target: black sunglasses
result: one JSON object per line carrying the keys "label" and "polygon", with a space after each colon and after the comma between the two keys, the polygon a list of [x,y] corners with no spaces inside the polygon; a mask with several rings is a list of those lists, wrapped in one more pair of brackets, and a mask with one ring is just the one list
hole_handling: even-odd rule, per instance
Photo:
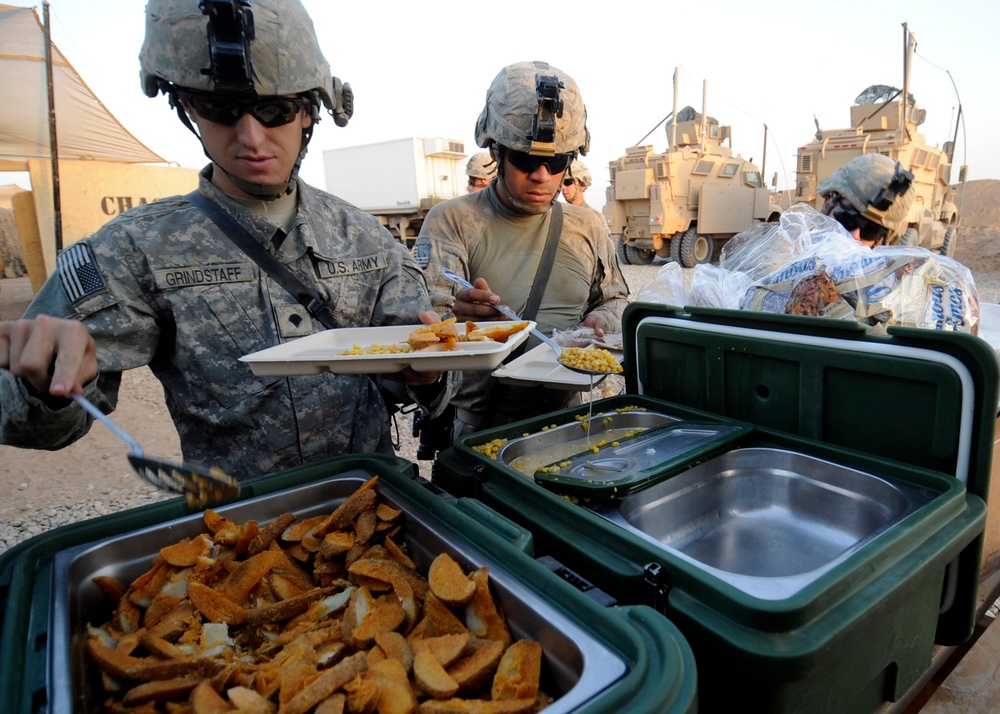
{"label": "black sunglasses", "polygon": [[309,102],[301,97],[290,98],[282,97],[275,97],[251,101],[241,101],[216,97],[209,95],[185,94],[185,98],[198,115],[211,122],[226,126],[232,126],[247,112],[266,128],[273,128],[285,125],[294,121],[303,107]]}
{"label": "black sunglasses", "polygon": [[867,241],[871,241],[877,244],[883,242],[888,235],[888,229],[870,220],[858,212],[854,206],[842,203],[838,201],[829,212],[830,216],[836,220],[849,232],[860,228],[860,239]]}
{"label": "black sunglasses", "polygon": [[571,186],[575,184],[575,180],[571,178],[567,178],[563,180],[563,186],[567,186],[565,187]]}
{"label": "black sunglasses", "polygon": [[573,154],[557,154],[553,156],[537,156],[517,151],[507,151],[506,156],[510,163],[518,170],[528,174],[532,174],[545,164],[550,174],[555,175],[561,173],[567,169],[573,157]]}

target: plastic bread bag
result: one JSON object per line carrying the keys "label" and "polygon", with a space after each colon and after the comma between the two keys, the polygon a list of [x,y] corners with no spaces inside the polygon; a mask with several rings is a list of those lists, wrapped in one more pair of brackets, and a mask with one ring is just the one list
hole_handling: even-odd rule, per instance
{"label": "plastic bread bag", "polygon": [[660,303],[678,306],[688,305],[689,297],[684,270],[677,262],[671,261],[661,267],[654,278],[649,281],[636,295],[636,300],[642,302]]}
{"label": "plastic bread bag", "polygon": [[837,223],[835,229],[828,226],[811,235],[813,243],[797,257],[754,282],[740,300],[740,309],[843,319],[855,319],[855,301],[853,295],[858,286],[864,257],[872,252],[854,239]]}
{"label": "plastic bread bag", "polygon": [[623,348],[623,339],[621,333],[605,333],[603,337],[598,338],[592,327],[578,326],[573,328],[561,329],[553,329],[552,339],[562,347],[590,347],[601,348],[621,352]]}
{"label": "plastic bread bag", "polygon": [[860,262],[860,270],[853,271],[856,281],[854,292],[857,318],[870,324],[899,325],[947,331],[978,333],[979,300],[971,270],[951,258],[936,254],[924,248],[901,246],[881,246],[872,250],[870,256]]}
{"label": "plastic bread bag", "polygon": [[689,293],[689,305],[715,307],[730,309],[739,309],[741,299],[752,283],[750,276],[744,273],[726,269],[708,264],[697,264],[693,270]]}
{"label": "plastic bread bag", "polygon": [[747,274],[754,281],[761,280],[783,266],[813,253],[817,244],[824,242],[831,234],[847,235],[837,221],[819,212],[808,204],[800,203],[794,205],[782,214],[780,222],[759,224],[732,237],[721,249],[720,266],[726,269]]}

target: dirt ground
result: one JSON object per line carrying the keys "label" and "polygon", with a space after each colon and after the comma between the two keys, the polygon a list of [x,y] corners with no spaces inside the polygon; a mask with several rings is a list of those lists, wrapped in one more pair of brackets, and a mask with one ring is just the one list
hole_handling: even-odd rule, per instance
{"label": "dirt ground", "polygon": [[[72,503],[101,495],[111,490],[138,487],[141,483],[126,461],[128,447],[102,425],[95,425],[88,435],[73,445],[55,452],[24,450],[0,445],[0,520],[7,519],[30,503]],[[112,416],[142,445],[147,455],[180,461],[181,454],[178,437],[164,405],[160,385],[148,370],[144,368],[124,373],[119,407]],[[956,258],[975,272],[1000,272],[1000,180],[970,182],[961,210],[963,218]],[[33,295],[27,278],[0,279],[0,320],[18,319]],[[408,438],[400,455],[415,462],[415,442]],[[409,432],[410,417],[399,423],[401,431]],[[49,494],[48,498],[39,498],[39,494]]]}

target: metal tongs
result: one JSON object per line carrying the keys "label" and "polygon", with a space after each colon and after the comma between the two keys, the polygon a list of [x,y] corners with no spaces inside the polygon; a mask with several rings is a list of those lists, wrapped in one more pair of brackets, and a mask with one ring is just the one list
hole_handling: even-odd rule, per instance
{"label": "metal tongs", "polygon": [[92,416],[101,422],[130,446],[129,462],[140,477],[162,490],[183,494],[191,507],[201,508],[213,501],[236,496],[240,493],[240,483],[226,474],[220,469],[213,467],[207,472],[193,468],[185,464],[178,465],[170,462],[145,457],[142,449],[138,442],[82,395],[75,393],[71,397]]}
{"label": "metal tongs", "polygon": [[[590,370],[569,365],[562,360],[563,347],[537,329],[531,329],[530,332],[554,350],[557,362],[563,367],[575,372],[592,376],[608,376],[609,372],[597,370]],[[474,289],[474,285],[460,275],[449,269],[442,269],[442,273],[445,277],[459,285],[468,289]],[[516,321],[521,321],[520,317],[512,311],[502,305],[494,304],[493,308],[510,319]]]}

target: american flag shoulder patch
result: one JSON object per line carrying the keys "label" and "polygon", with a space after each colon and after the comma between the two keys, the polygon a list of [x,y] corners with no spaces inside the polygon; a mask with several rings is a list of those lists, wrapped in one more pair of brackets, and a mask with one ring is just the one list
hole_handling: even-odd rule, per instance
{"label": "american flag shoulder patch", "polygon": [[105,287],[105,282],[101,276],[88,245],[78,241],[64,250],[57,258],[57,273],[69,301],[73,303]]}

